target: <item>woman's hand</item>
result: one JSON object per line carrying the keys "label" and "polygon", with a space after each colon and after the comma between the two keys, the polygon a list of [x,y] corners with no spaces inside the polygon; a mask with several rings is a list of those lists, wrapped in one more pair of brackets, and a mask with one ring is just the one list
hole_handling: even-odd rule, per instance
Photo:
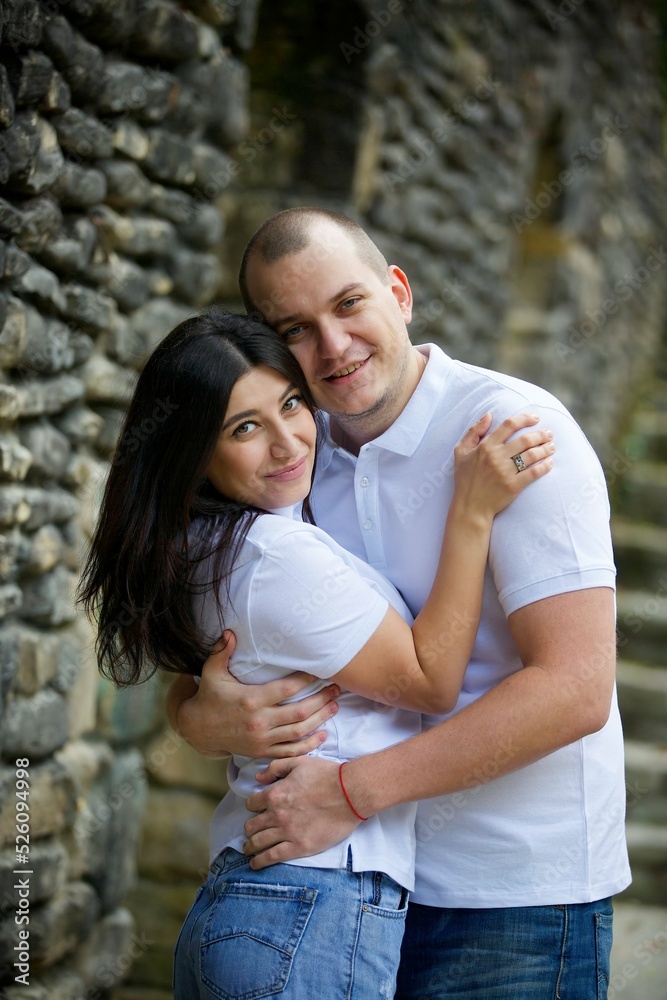
{"label": "woman's hand", "polygon": [[520,413],[506,419],[489,434],[488,429],[492,420],[491,414],[487,413],[469,429],[455,449],[455,486],[452,504],[468,515],[490,518],[502,510],[528,485],[548,473],[553,465],[552,456],[555,450],[551,431],[544,429],[528,430],[514,438],[518,431],[534,426],[540,418],[534,414]]}

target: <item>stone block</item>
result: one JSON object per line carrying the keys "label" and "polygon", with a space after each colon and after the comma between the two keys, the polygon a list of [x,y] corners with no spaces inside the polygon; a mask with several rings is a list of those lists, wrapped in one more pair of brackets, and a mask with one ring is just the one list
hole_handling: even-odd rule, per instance
{"label": "stone block", "polygon": [[144,161],[148,155],[151,147],[151,141],[146,131],[134,122],[129,120],[120,122],[114,127],[113,134],[114,149],[133,160]]}
{"label": "stone block", "polygon": [[0,125],[4,128],[9,127],[13,122],[15,111],[15,102],[7,71],[4,65],[0,65]]}
{"label": "stone block", "polygon": [[94,213],[95,222],[110,247],[122,253],[140,257],[154,255],[163,255],[175,244],[175,229],[168,221],[147,216],[122,216],[106,206],[100,206]]}
{"label": "stone block", "polygon": [[69,492],[53,486],[48,489],[42,489],[34,487],[27,487],[23,488],[24,497],[30,508],[30,513],[26,523],[27,530],[32,531],[47,523],[51,522],[59,524],[68,520],[76,515],[79,509],[79,501]]}
{"label": "stone block", "polygon": [[107,194],[105,199],[108,205],[115,209],[121,209],[143,207],[149,199],[151,185],[139,167],[132,161],[110,160],[101,164],[107,183]]}
{"label": "stone block", "polygon": [[97,413],[85,406],[76,406],[69,409],[62,415],[55,418],[54,423],[68,438],[73,446],[78,446],[84,444],[91,445],[95,442],[102,428],[103,420]]}
{"label": "stone block", "polygon": [[118,440],[119,435],[125,416],[125,411],[120,409],[110,407],[100,406],[98,409],[98,414],[103,421],[103,425],[96,442],[96,450],[105,457],[109,457],[115,448]]}
{"label": "stone block", "polygon": [[14,420],[19,415],[20,401],[18,390],[13,386],[5,384],[0,382],[0,419],[8,421]]}
{"label": "stone block", "polygon": [[57,70],[53,71],[49,87],[38,105],[39,110],[47,114],[56,113],[63,113],[71,107],[71,91],[69,85]]}
{"label": "stone block", "polygon": [[14,242],[10,241],[2,244],[2,254],[4,258],[2,262],[2,269],[4,278],[10,282],[13,291],[15,291],[15,282],[20,280],[30,269],[31,259],[25,252],[18,248]]}
{"label": "stone block", "polygon": [[58,139],[62,147],[75,157],[86,159],[93,157],[103,159],[111,156],[113,151],[112,133],[100,120],[76,108],[71,108],[62,115],[52,117]]}
{"label": "stone block", "polygon": [[137,377],[135,373],[123,368],[104,356],[95,353],[82,367],[80,373],[85,382],[86,398],[87,402],[116,404],[122,406],[126,406],[130,400],[136,384]]}
{"label": "stone block", "polygon": [[30,46],[36,46],[40,43],[44,21],[44,14],[40,4],[35,0],[20,0],[12,4],[8,12],[9,16],[5,24],[3,43],[15,50]]}
{"label": "stone block", "polygon": [[5,994],[6,1000],[101,1000],[101,998],[86,996],[84,984],[80,976],[68,968],[62,966],[55,969],[41,972],[38,977],[31,975],[29,985],[9,986],[5,988]]}
{"label": "stone block", "polygon": [[176,63],[197,57],[199,52],[197,22],[188,11],[183,10],[166,0],[144,0],[138,10],[131,37],[132,51],[138,55],[169,63]]}
{"label": "stone block", "polygon": [[70,274],[85,273],[90,263],[94,251],[98,243],[98,235],[97,230],[93,222],[87,218],[79,218],[74,222],[64,227],[61,233],[55,237],[41,251],[40,257],[45,264],[60,274]]}
{"label": "stone block", "polygon": [[143,826],[142,845],[139,857],[139,868],[142,876],[163,881],[174,878],[191,878],[196,883],[202,871],[206,871],[208,864],[209,840],[209,823],[214,810],[219,803],[219,798],[212,798],[187,790],[150,787]]}
{"label": "stone block", "polygon": [[5,320],[0,333],[0,368],[12,368],[16,366],[23,351],[26,337],[26,322],[25,307],[21,301],[13,297],[8,297]]}
{"label": "stone block", "polygon": [[0,198],[0,234],[5,235],[13,235],[20,231],[22,220],[21,212],[12,204],[4,199]]}
{"label": "stone block", "polygon": [[129,910],[123,907],[118,907],[95,924],[90,935],[84,944],[76,952],[73,963],[89,992],[105,990],[118,984],[131,967],[134,958],[143,953],[147,945],[147,937],[145,933],[135,934],[135,920]]}
{"label": "stone block", "polygon": [[23,599],[22,614],[26,619],[39,625],[56,626],[72,621],[75,617],[74,602],[74,594],[77,578],[63,566],[58,566],[54,570],[34,578],[26,578],[23,583]]}
{"label": "stone block", "polygon": [[231,146],[239,143],[247,134],[249,126],[248,113],[248,99],[249,81],[247,68],[226,50],[221,50],[213,59],[191,61],[178,69],[178,76],[192,89],[195,99],[202,104],[207,120],[207,133],[213,141],[224,146]]}
{"label": "stone block", "polygon": [[28,253],[32,254],[41,251],[60,232],[62,225],[62,214],[58,205],[52,198],[45,196],[32,199],[26,202],[22,206],[20,231],[16,234],[16,242],[19,247]]}
{"label": "stone block", "polygon": [[11,583],[0,585],[0,619],[5,618],[18,612],[22,606],[22,593],[21,589],[18,585]]}
{"label": "stone block", "polygon": [[155,128],[148,130],[149,140],[149,149],[144,161],[146,172],[155,179],[179,186],[192,186],[197,179],[197,173],[193,161],[193,150],[192,143],[164,129]]}
{"label": "stone block", "polygon": [[130,318],[133,328],[140,339],[142,355],[144,360],[158,343],[179,323],[192,314],[192,309],[169,298],[165,297],[152,300],[148,302],[134,313]]}
{"label": "stone block", "polygon": [[28,521],[31,513],[31,508],[25,494],[25,490],[14,486],[0,487],[0,527],[24,524]]}
{"label": "stone block", "polygon": [[38,575],[52,570],[62,558],[64,546],[62,535],[53,525],[45,525],[29,536],[29,546],[22,567],[23,573]]}
{"label": "stone block", "polygon": [[148,121],[160,121],[166,116],[179,85],[176,77],[161,71],[131,63],[109,61],[106,66],[101,89],[97,97],[97,108],[104,112],[116,114],[126,112]]}
{"label": "stone block", "polygon": [[84,881],[68,883],[44,905],[31,911],[30,924],[31,957],[40,967],[47,967],[54,964],[77,949],[88,937],[92,927],[99,916],[100,908],[99,900],[93,888]]}
{"label": "stone block", "polygon": [[9,182],[11,188],[23,194],[39,194],[47,190],[55,184],[64,166],[64,160],[56,133],[50,123],[31,112],[24,115],[17,114],[13,124],[4,135],[5,149],[8,153],[10,177]]}
{"label": "stone block", "polygon": [[0,479],[15,481],[24,479],[31,465],[32,458],[29,448],[23,446],[19,440],[13,435],[0,433]]}
{"label": "stone block", "polygon": [[192,152],[192,162],[195,173],[195,180],[198,190],[203,193],[205,197],[212,200],[224,192],[237,173],[239,168],[237,163],[226,154],[207,143],[200,142],[193,145]]}
{"label": "stone block", "polygon": [[125,43],[135,21],[139,0],[70,0],[69,6],[78,21],[85,26],[86,35],[104,43],[106,47],[119,43]]}
{"label": "stone block", "polygon": [[[30,899],[31,907],[47,900],[64,887],[67,870],[67,855],[65,849],[57,840],[38,841],[30,845],[29,864],[25,867],[30,869]],[[15,910],[17,898],[13,886],[16,881],[16,876],[13,871],[16,867],[16,855],[14,850],[0,852],[0,908]]]}
{"label": "stone block", "polygon": [[19,563],[24,544],[24,536],[18,528],[13,528],[0,535],[0,581],[5,582],[9,580],[15,579],[18,572]]}
{"label": "stone block", "polygon": [[178,235],[187,242],[198,249],[212,249],[220,246],[224,232],[224,217],[219,208],[212,204],[200,203],[193,207],[192,213],[177,226]]}
{"label": "stone block", "polygon": [[94,785],[86,802],[92,816],[89,826],[93,851],[93,863],[88,877],[99,893],[104,913],[112,910],[122,903],[136,881],[137,850],[145,804],[146,786],[141,756],[136,750],[116,755],[106,782],[102,785]]}
{"label": "stone block", "polygon": [[74,29],[64,16],[54,16],[47,21],[44,32],[44,48],[62,73],[74,93],[89,100],[94,97],[101,85],[105,62],[104,56],[100,48],[86,40],[81,34]]}
{"label": "stone block", "polygon": [[4,757],[10,761],[18,757],[27,757],[32,761],[41,760],[63,745],[68,736],[67,706],[65,700],[53,690],[44,688],[31,697],[16,696],[9,702],[3,718],[2,751]]}
{"label": "stone block", "polygon": [[30,417],[46,413],[53,414],[63,411],[70,405],[83,397],[85,390],[82,380],[70,375],[61,375],[56,377],[26,382],[16,390],[16,405],[17,415],[21,417]]}
{"label": "stone block", "polygon": [[118,689],[106,678],[100,678],[98,697],[98,730],[101,736],[115,746],[132,744],[156,731],[163,723],[163,696],[160,690],[156,675],[144,683],[131,687]]}
{"label": "stone block", "polygon": [[25,304],[26,324],[26,335],[23,349],[18,366],[22,374],[35,373],[51,375],[64,369],[72,367],[74,363],[74,354],[70,340],[69,328],[58,319],[45,318],[31,306]]}
{"label": "stone block", "polygon": [[204,21],[217,28],[226,28],[233,24],[239,5],[233,0],[187,0],[186,6],[196,15]]}
{"label": "stone block", "polygon": [[196,211],[197,205],[193,198],[185,192],[175,188],[169,188],[159,184],[151,184],[147,206],[149,210],[167,219],[177,226],[188,222]]}
{"label": "stone block", "polygon": [[24,273],[16,280],[12,282],[12,292],[21,298],[32,302],[43,309],[61,312],[65,306],[65,299],[56,274],[27,257],[28,265]]}
{"label": "stone block", "polygon": [[99,292],[82,285],[74,283],[68,283],[61,288],[65,299],[65,306],[63,312],[67,318],[79,324],[84,328],[95,333],[108,329],[112,326],[116,316],[116,305],[113,299],[103,292]]}
{"label": "stone block", "polygon": [[[64,830],[72,826],[77,809],[75,790],[70,776],[62,765],[54,758],[41,763],[30,763],[30,828],[31,843],[49,836],[60,834]],[[15,835],[15,768],[12,761],[12,767],[3,767],[0,771],[0,800],[3,804],[0,808],[0,842],[14,843]]]}
{"label": "stone block", "polygon": [[219,260],[215,255],[177,248],[170,259],[170,268],[174,284],[174,292],[183,300],[196,306],[202,306],[211,302],[218,292],[222,277],[222,268]]}
{"label": "stone block", "polygon": [[62,172],[52,192],[65,206],[77,208],[86,208],[104,201],[107,193],[107,182],[104,172],[100,169],[89,167],[84,167],[70,161],[66,161]]}
{"label": "stone block", "polygon": [[56,635],[43,632],[23,624],[16,624],[4,630],[4,647],[6,655],[12,660],[15,666],[15,674],[13,682],[13,688],[15,692],[26,697],[31,697],[35,694],[55,677],[57,669],[57,658],[56,654],[58,639]]}
{"label": "stone block", "polygon": [[[90,277],[105,288],[123,310],[130,312],[142,305],[152,293],[146,269],[112,251],[108,253],[104,262],[93,264],[89,271]],[[110,331],[109,343],[114,339],[114,333],[122,322],[122,317],[116,316]],[[111,351],[110,353],[119,360],[124,361],[122,357]]]}
{"label": "stone block", "polygon": [[180,736],[167,728],[154,738],[145,750],[145,760],[146,768],[153,782],[172,788],[187,788],[216,798],[220,800],[228,789],[227,774],[227,759],[216,759],[204,758]]}
{"label": "stone block", "polygon": [[44,53],[37,50],[31,50],[21,55],[18,61],[18,70],[14,83],[14,90],[17,106],[29,106],[37,104],[46,96],[50,88],[55,68],[52,62]]}
{"label": "stone block", "polygon": [[29,421],[24,423],[20,429],[21,442],[32,456],[32,470],[45,477],[57,479],[61,477],[66,467],[70,456],[71,446],[66,436],[43,418],[37,421]]}

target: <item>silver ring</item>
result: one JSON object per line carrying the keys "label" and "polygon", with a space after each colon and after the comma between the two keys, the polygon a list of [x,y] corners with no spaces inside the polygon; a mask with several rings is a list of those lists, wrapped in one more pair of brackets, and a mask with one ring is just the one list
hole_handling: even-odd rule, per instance
{"label": "silver ring", "polygon": [[518,473],[525,471],[526,467],[525,463],[521,454],[518,454],[512,457],[512,459],[516,467]]}

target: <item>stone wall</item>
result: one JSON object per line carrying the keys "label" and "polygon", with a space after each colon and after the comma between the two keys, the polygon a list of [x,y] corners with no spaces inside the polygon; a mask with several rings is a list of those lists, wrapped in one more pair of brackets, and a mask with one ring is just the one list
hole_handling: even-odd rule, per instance
{"label": "stone wall", "polygon": [[9,998],[97,998],[113,987],[116,1000],[168,1000],[172,945],[207,862],[207,821],[224,788],[224,764],[201,759],[166,728],[160,680],[120,694],[98,680],[87,628],[71,609],[82,545],[94,519],[93,495],[106,467],[137,372],[150,349],[180,317],[212,299],[236,300],[236,269],[245,240],[269,214],[289,204],[320,203],[354,214],[411,278],[416,298],[413,341],[435,340],[461,359],[503,369],[545,384],[572,406],[610,468],[622,425],[642,387],[664,328],[661,234],[664,223],[665,170],[661,154],[661,103],[655,66],[656,26],[649,4],[592,0],[384,0],[317,5],[308,0],[216,0],[43,0],[11,0],[0,11],[0,275],[0,677],[2,744],[0,779],[0,949],[7,981],[14,978],[15,911],[16,759],[30,759],[30,987],[7,987]]}
{"label": "stone wall", "polygon": [[[0,983],[8,983],[6,996],[55,1000],[103,997],[153,945],[148,933],[123,904],[136,879],[138,845],[148,782],[140,748],[165,726],[159,683],[120,694],[98,681],[88,629],[74,611],[72,599],[84,541],[94,516],[92,498],[114,444],[122,415],[145,356],[177,320],[217,297],[223,276],[218,255],[226,219],[213,200],[229,181],[234,152],[248,129],[245,51],[253,40],[255,0],[195,0],[188,4],[154,0],[9,0],[0,11],[0,616],[2,766],[0,773]],[[155,772],[169,758],[170,746],[158,737],[147,761]]]}

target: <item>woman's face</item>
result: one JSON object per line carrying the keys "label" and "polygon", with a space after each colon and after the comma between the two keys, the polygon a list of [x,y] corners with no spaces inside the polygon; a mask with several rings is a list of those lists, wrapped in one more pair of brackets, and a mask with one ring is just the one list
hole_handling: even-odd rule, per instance
{"label": "woman's face", "polygon": [[231,393],[222,428],[208,472],[208,478],[219,491],[229,498],[265,509],[275,509],[290,506],[304,499],[310,490],[315,453],[316,427],[313,417],[298,391],[283,375],[268,367],[261,366],[251,370],[237,381]]}

